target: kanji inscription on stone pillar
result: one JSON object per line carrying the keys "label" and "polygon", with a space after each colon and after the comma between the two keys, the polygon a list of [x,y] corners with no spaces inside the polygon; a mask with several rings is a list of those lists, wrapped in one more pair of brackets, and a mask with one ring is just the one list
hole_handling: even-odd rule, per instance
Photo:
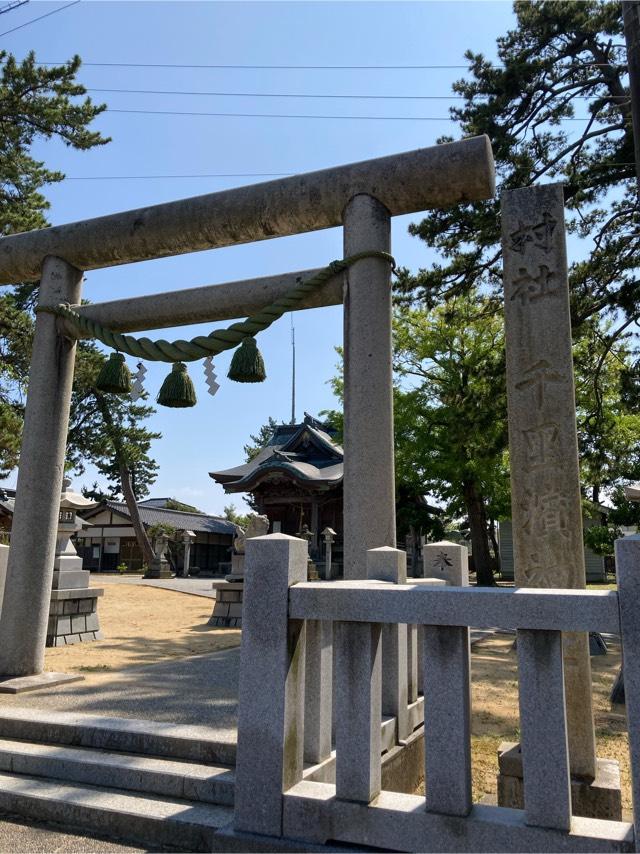
{"label": "kanji inscription on stone pillar", "polygon": [[[506,191],[501,198],[506,348],[506,365],[515,578],[516,586],[529,587],[584,588],[586,582],[583,543],[567,265],[562,184],[546,185]],[[591,674],[587,634],[565,634],[563,643],[569,749],[572,774],[591,780],[595,775],[595,743],[591,694]]]}

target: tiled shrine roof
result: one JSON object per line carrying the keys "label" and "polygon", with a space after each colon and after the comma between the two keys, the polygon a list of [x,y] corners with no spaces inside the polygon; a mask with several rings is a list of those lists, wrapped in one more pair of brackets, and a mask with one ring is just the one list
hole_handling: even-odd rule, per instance
{"label": "tiled shrine roof", "polygon": [[339,485],[343,478],[343,449],[335,441],[324,425],[307,415],[302,424],[278,426],[269,444],[259,452],[253,460],[240,466],[209,474],[214,480],[224,486],[226,492],[240,492],[251,491],[261,483],[279,478],[291,480],[310,487],[330,487]]}

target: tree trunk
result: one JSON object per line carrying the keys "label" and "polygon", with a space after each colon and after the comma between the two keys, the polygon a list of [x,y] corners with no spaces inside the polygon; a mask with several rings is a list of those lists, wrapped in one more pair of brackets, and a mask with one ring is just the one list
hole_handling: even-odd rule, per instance
{"label": "tree trunk", "polygon": [[122,491],[139,547],[143,556],[143,562],[150,566],[154,556],[153,548],[141,520],[135,494],[131,482],[131,473],[123,454],[122,447],[115,430],[112,417],[107,403],[102,395],[96,393],[95,397],[114,451],[114,456],[117,463],[120,476]]}
{"label": "tree trunk", "polygon": [[497,536],[495,520],[491,519],[489,522],[488,531],[492,546],[495,558],[495,567],[497,572],[501,573],[501,556]]}
{"label": "tree trunk", "polygon": [[474,481],[463,482],[463,495],[469,519],[471,538],[473,560],[476,573],[476,578],[478,586],[494,586],[495,582],[491,565],[486,511],[482,497]]}
{"label": "tree trunk", "polygon": [[138,507],[135,495],[132,488],[130,472],[128,468],[122,460],[118,459],[119,470],[122,490],[134,530],[138,544],[143,554],[143,562],[150,566],[154,556],[153,548],[141,521]]}

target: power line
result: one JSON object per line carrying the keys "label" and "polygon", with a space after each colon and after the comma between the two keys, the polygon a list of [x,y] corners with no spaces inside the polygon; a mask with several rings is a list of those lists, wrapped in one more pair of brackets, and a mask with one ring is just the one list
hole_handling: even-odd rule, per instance
{"label": "power line", "polygon": [[[142,94],[155,95],[190,96],[231,97],[306,99],[396,100],[439,100],[454,101],[467,99],[462,95],[395,95],[351,94],[321,93],[267,93],[245,92],[225,92],[192,90],[159,90],[116,88],[98,88],[88,87],[86,91],[94,93]],[[574,96],[573,100],[592,100],[587,96]],[[474,96],[474,99],[488,97],[483,95]]]}
{"label": "power line", "polygon": [[21,29],[50,16],[76,5],[82,1],[80,0],[72,0],[74,1],[40,16],[32,19],[7,31],[0,33],[0,37],[7,35]]}
{"label": "power line", "polygon": [[282,172],[274,173],[221,173],[199,174],[181,174],[159,175],[116,175],[94,176],[65,176],[65,180],[72,180],[76,181],[85,180],[138,180],[161,179],[193,179],[216,178],[278,177],[288,177],[298,173]]}
{"label": "power line", "polygon": [[[83,61],[83,66],[92,67],[162,68],[173,69],[204,69],[245,70],[324,70],[328,71],[367,70],[372,71],[383,70],[405,70],[409,71],[422,70],[469,70],[469,64],[396,65],[271,65],[249,64],[195,64],[173,63],[138,63],[116,62],[97,62]],[[610,67],[611,63],[584,62],[577,65],[581,68]],[[52,66],[65,64],[61,62],[38,62],[39,65]],[[486,63],[490,68],[504,68],[504,63]],[[622,70],[626,70],[626,63],[616,65]]]}
{"label": "power line", "polygon": [[[447,116],[365,116],[343,115],[293,114],[232,113],[226,112],[171,111],[167,110],[118,109],[108,108],[104,112],[126,114],[185,116],[220,117],[295,119],[330,120],[394,121],[435,121],[452,122],[457,120]],[[572,118],[564,118],[563,121],[589,121],[591,117],[574,117]]]}
{"label": "power line", "polygon": [[[211,69],[284,70],[421,70],[444,69],[467,69],[469,65],[405,65],[399,66],[393,65],[389,66],[383,65],[254,65],[208,64],[154,63],[99,62],[83,62],[83,66],[98,67],[162,68],[195,69]],[[40,65],[58,65],[63,63],[39,62]]]}
{"label": "power line", "polygon": [[13,0],[13,2],[7,2],[4,6],[0,7],[0,15],[1,15],[16,9],[24,5],[30,1],[28,0]]}
{"label": "power line", "polygon": [[382,95],[360,94],[315,94],[235,92],[194,91],[172,90],[127,89],[117,88],[87,88],[87,92],[103,93],[149,94],[156,95],[199,96],[230,97],[282,98],[339,99],[364,99],[387,100],[456,100],[465,98],[460,95]]}
{"label": "power line", "polygon": [[[281,172],[269,173],[210,173],[204,174],[130,175],[103,175],[81,176],[65,176],[65,181],[97,181],[120,180],[151,180],[229,178],[243,178],[290,177],[300,173]],[[592,164],[592,168],[617,168],[635,166],[634,162],[611,163]]]}

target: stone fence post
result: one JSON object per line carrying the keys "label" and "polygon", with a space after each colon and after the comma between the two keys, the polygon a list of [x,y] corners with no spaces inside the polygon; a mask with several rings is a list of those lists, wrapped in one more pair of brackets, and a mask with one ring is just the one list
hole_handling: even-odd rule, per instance
{"label": "stone fence post", "polygon": [[281,533],[247,539],[246,545],[245,574],[238,716],[238,732],[234,826],[236,830],[273,836],[282,836],[282,818],[283,792],[302,779],[304,731],[305,622],[288,620],[288,587],[307,580],[307,542]]}
{"label": "stone fence post", "polygon": [[640,605],[640,535],[635,534],[615,541],[615,555],[620,613],[620,619],[625,687],[627,724],[631,765],[632,794],[636,851],[640,842],[640,623],[638,616]]}
{"label": "stone fence post", "polygon": [[[383,624],[382,633],[382,714],[396,717],[397,725],[396,734],[398,743],[405,741],[410,733],[408,709],[408,657],[407,624]],[[397,584],[407,583],[406,552],[385,546],[367,551],[367,573],[369,580],[386,581]]]}

